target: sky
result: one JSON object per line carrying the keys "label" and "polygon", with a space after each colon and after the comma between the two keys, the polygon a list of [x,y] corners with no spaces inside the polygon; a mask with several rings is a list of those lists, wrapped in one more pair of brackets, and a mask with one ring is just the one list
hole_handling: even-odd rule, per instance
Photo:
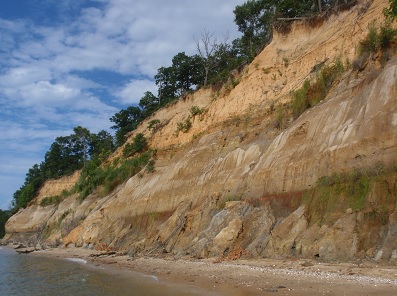
{"label": "sky", "polygon": [[240,36],[234,21],[233,11],[236,6],[243,4],[245,0],[109,0],[1,0],[0,9],[0,209],[8,209],[14,192],[22,186],[28,169],[44,160],[44,156],[57,136],[71,135],[74,126],[82,126],[94,133],[104,130],[111,131],[109,118],[119,111],[137,103],[147,90],[157,95],[157,88],[153,80],[158,68],[171,65],[171,58],[181,51],[191,56],[196,53],[194,38],[205,30],[220,38],[228,34],[230,41]]}

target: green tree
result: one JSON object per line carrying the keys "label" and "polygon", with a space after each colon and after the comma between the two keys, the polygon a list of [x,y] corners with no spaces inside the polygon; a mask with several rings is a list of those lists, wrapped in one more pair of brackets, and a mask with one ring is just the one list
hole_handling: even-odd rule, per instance
{"label": "green tree", "polygon": [[82,158],[81,160],[83,164],[83,168],[85,166],[87,161],[88,155],[88,151],[90,144],[91,133],[90,132],[87,128],[84,128],[80,126],[78,126],[73,129],[74,133],[74,135],[72,135],[74,142],[75,149],[76,153],[80,153],[82,154]]}
{"label": "green tree", "polygon": [[93,159],[98,159],[102,160],[106,158],[115,150],[115,146],[112,135],[108,132],[104,130],[102,130],[96,134],[91,134],[90,138],[89,149],[90,158]]}
{"label": "green tree", "polygon": [[126,139],[125,140],[125,135],[129,132],[135,130],[145,117],[140,108],[135,106],[131,106],[126,109],[123,109],[119,112],[113,115],[109,120],[115,124],[111,128],[116,130],[115,134],[116,142],[116,146],[120,146],[124,144]]}
{"label": "green tree", "polygon": [[230,76],[230,74],[233,70],[237,68],[243,64],[249,59],[248,56],[243,53],[241,53],[237,47],[235,47],[236,42],[232,45],[226,44],[228,43],[223,43],[218,46],[214,54],[214,66],[208,78],[208,82],[211,84],[215,84],[219,82],[223,82],[227,80]]}
{"label": "green tree", "polygon": [[142,109],[143,111],[144,117],[147,117],[154,113],[154,112],[160,108],[160,101],[158,97],[157,97],[152,93],[148,91],[147,91],[141,99],[139,103],[139,105]]}
{"label": "green tree", "polygon": [[0,239],[4,237],[5,233],[5,225],[10,216],[10,212],[8,211],[2,211],[0,208]]}
{"label": "green tree", "polygon": [[182,51],[172,58],[172,66],[173,70],[176,89],[176,96],[179,97],[184,93],[188,91],[192,90],[192,86],[195,86],[203,83],[203,77],[201,69],[200,71],[201,63],[201,59],[198,55],[188,56]]}
{"label": "green tree", "polygon": [[81,127],[77,127],[74,134],[67,136],[57,137],[45,155],[44,161],[41,166],[46,179],[61,177],[82,168],[87,160],[87,154],[89,137],[88,139],[89,131]]}
{"label": "green tree", "polygon": [[[291,17],[289,18],[303,16],[311,14],[318,5],[319,3],[321,4],[322,2],[317,0],[283,0],[281,1],[277,1],[276,6],[276,12],[277,16],[284,17]],[[318,10],[322,10],[323,5],[320,5],[318,9]],[[327,2],[328,1],[323,1],[323,2]]]}
{"label": "green tree", "polygon": [[155,82],[156,84],[159,88],[159,100],[162,106],[169,102],[175,99],[176,99],[177,95],[176,96],[177,91],[173,68],[171,67],[160,67],[157,73],[154,78],[155,78]]}
{"label": "green tree", "polygon": [[15,212],[21,208],[25,208],[29,203],[36,196],[38,191],[44,182],[45,178],[41,166],[34,164],[28,171],[26,175],[24,184],[16,191],[13,195],[12,207]]}
{"label": "green tree", "polygon": [[246,54],[252,58],[256,55],[256,49],[262,45],[269,42],[271,38],[271,30],[272,20],[275,8],[275,1],[265,0],[249,0],[241,5],[236,6],[234,11],[235,17],[235,22],[239,30],[243,35],[241,39],[241,42],[244,47]]}
{"label": "green tree", "polygon": [[203,83],[204,77],[201,68],[202,66],[201,59],[198,55],[188,56],[183,51],[172,58],[172,66],[159,68],[155,78],[156,85],[159,85],[159,99],[162,105],[179,97],[184,93],[191,90],[193,86],[199,85]]}

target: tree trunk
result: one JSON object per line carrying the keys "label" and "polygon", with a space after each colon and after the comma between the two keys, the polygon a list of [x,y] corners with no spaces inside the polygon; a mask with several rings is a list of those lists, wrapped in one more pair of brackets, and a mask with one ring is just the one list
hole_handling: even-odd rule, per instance
{"label": "tree trunk", "polygon": [[318,6],[319,12],[322,12],[322,7],[321,0],[316,1],[318,2]]}
{"label": "tree trunk", "polygon": [[205,76],[204,83],[204,87],[206,87],[208,79],[209,69],[209,67],[205,67]]}

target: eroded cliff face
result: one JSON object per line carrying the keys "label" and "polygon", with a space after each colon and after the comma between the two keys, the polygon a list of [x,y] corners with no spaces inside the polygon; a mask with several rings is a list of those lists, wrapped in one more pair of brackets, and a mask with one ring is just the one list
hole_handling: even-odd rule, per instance
{"label": "eroded cliff face", "polygon": [[[156,113],[139,127],[136,132],[143,132],[150,140],[150,145],[158,150],[155,172],[136,175],[107,196],[101,197],[94,193],[80,203],[75,196],[68,197],[58,205],[42,207],[38,205],[45,193],[41,194],[33,205],[11,217],[6,226],[7,239],[28,240],[33,244],[60,244],[90,247],[102,243],[131,254],[161,252],[200,257],[219,256],[238,246],[248,251],[253,256],[288,257],[319,257],[325,260],[350,260],[368,258],[393,262],[397,259],[397,173],[395,169],[397,158],[397,58],[393,58],[382,67],[375,60],[362,72],[349,70],[336,82],[325,100],[296,119],[287,117],[286,129],[281,130],[275,127],[276,114],[273,107],[287,104],[291,99],[290,92],[300,87],[305,79],[314,78],[316,65],[333,63],[337,58],[353,60],[358,42],[366,35],[368,23],[379,20],[388,1],[377,0],[369,6],[365,0],[351,9],[332,16],[315,27],[302,23],[295,23],[289,35],[276,34],[271,44],[242,72],[231,74],[240,82],[233,89],[230,84],[218,91],[207,89],[201,90]],[[324,195],[325,189],[319,187],[318,178],[335,174],[348,174],[353,171],[367,172],[371,177],[363,184],[360,206],[347,202],[349,193],[331,184],[326,185],[328,195]],[[186,133],[175,134],[177,123],[188,117],[190,106],[198,106],[206,109],[204,115],[194,117],[192,128]],[[329,199],[330,193],[340,205],[330,210],[332,218],[316,220],[315,211],[323,214],[316,202]],[[153,133],[147,129],[148,121],[159,118],[162,126]],[[121,156],[122,148],[113,157]],[[358,177],[351,182],[361,182]]]}

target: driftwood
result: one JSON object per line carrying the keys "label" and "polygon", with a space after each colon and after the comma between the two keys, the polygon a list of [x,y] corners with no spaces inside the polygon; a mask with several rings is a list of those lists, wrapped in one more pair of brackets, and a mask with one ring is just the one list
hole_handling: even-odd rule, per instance
{"label": "driftwood", "polygon": [[26,254],[34,252],[35,250],[33,247],[32,249],[27,249],[19,250],[19,249],[15,251],[19,254]]}
{"label": "driftwood", "polygon": [[22,244],[20,244],[18,245],[14,248],[15,250],[23,248],[25,248],[27,247]]}
{"label": "driftwood", "polygon": [[104,252],[93,254],[88,255],[91,257],[95,257],[108,256],[116,254],[116,251],[111,251],[107,252]]}

